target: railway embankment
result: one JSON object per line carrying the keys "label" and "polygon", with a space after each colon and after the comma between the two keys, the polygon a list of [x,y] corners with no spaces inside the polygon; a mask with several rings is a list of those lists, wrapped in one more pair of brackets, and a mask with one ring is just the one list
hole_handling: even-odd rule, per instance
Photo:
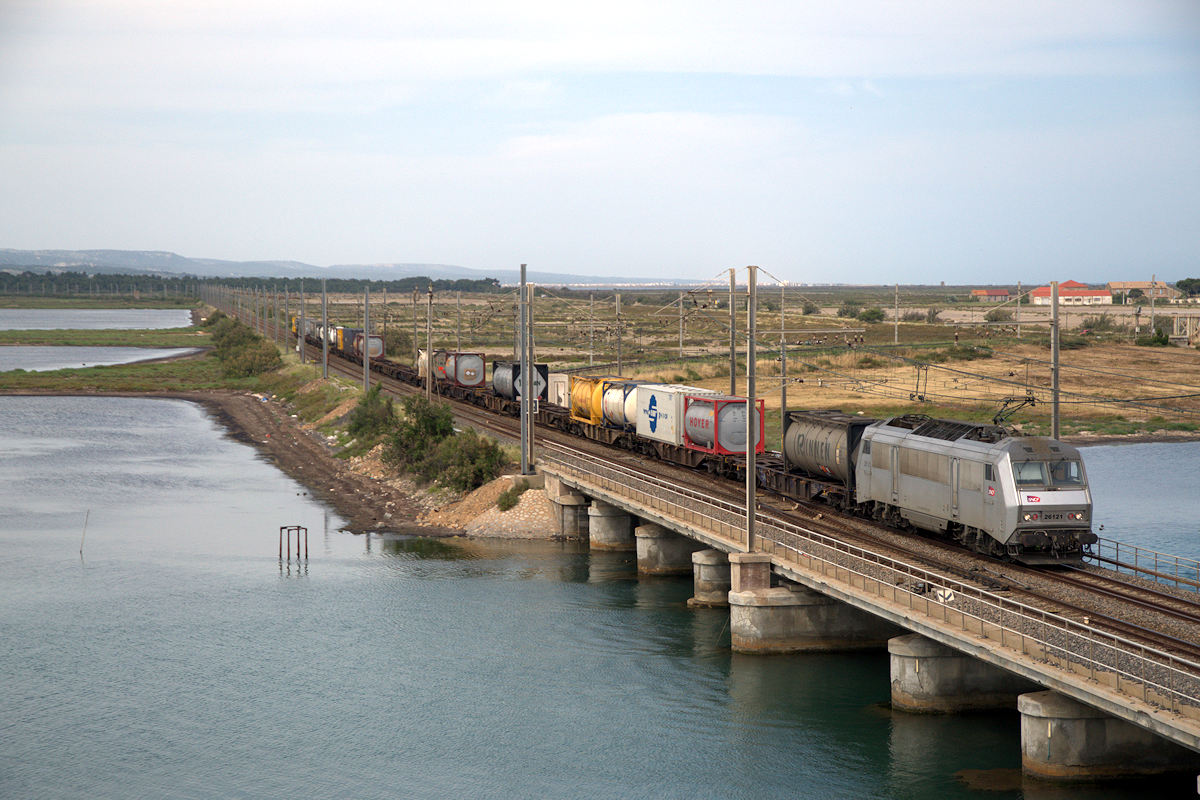
{"label": "railway embankment", "polygon": [[[551,538],[557,533],[550,503],[539,486],[523,493],[514,507],[502,512],[497,505],[498,496],[512,486],[513,476],[503,476],[467,494],[427,491],[407,477],[392,475],[383,465],[378,448],[362,456],[346,459],[338,458],[330,438],[319,431],[319,422],[304,423],[281,402],[263,393],[193,392],[178,395],[203,405],[237,440],[250,444],[318,498],[329,504],[346,520],[346,529],[354,533],[371,532],[435,536],[462,535],[495,538]],[[329,414],[347,413],[349,408],[338,408]]]}

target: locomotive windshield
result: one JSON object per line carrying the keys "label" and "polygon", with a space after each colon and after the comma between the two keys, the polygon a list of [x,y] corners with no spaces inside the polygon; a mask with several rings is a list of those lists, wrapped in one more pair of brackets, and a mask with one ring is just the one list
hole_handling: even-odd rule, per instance
{"label": "locomotive windshield", "polygon": [[1037,488],[1079,488],[1085,485],[1084,475],[1081,462],[1076,460],[1066,460],[1053,462],[1031,461],[1012,463],[1017,487],[1026,489]]}

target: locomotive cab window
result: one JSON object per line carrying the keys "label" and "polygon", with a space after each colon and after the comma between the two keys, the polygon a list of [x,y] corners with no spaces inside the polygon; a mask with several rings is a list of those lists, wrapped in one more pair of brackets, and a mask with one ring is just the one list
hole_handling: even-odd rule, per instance
{"label": "locomotive cab window", "polygon": [[1069,460],[1052,463],[1050,467],[1050,474],[1053,486],[1062,488],[1079,487],[1084,486],[1084,481],[1081,462]]}
{"label": "locomotive cab window", "polygon": [[993,464],[984,464],[984,479],[989,482],[994,481]]}
{"label": "locomotive cab window", "polygon": [[1043,487],[1047,485],[1046,466],[1044,462],[1035,461],[1027,462],[1013,462],[1013,468],[1015,480],[1018,487]]}

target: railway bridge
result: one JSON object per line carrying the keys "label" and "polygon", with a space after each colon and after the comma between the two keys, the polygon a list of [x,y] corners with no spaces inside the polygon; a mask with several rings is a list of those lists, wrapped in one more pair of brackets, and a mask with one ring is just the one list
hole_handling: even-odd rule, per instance
{"label": "railway bridge", "polygon": [[1075,780],[1200,768],[1200,665],[1102,630],[987,589],[827,537],[761,509],[756,516],[754,540],[748,544],[745,506],[717,499],[676,482],[551,442],[542,442],[538,458],[548,494],[558,509],[564,534],[589,537],[593,548],[636,549],[639,573],[692,573],[696,587],[693,605],[729,605],[732,646],[742,652],[790,652],[887,646],[890,653],[893,705],[903,711],[943,712],[1015,705],[1020,711],[1024,771],[1045,779]]}

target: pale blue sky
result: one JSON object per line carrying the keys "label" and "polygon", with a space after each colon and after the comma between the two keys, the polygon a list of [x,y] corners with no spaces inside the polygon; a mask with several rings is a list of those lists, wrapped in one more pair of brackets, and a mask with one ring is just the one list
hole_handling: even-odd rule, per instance
{"label": "pale blue sky", "polygon": [[162,249],[196,257],[299,260],[315,264],[436,261],[483,269],[527,263],[536,270],[584,274],[708,278],[726,267],[754,263],[791,282],[914,283],[1180,278],[1200,275],[1200,1],[1026,2],[624,2],[585,5],[544,2],[261,2],[254,0],[0,0],[0,247]]}

